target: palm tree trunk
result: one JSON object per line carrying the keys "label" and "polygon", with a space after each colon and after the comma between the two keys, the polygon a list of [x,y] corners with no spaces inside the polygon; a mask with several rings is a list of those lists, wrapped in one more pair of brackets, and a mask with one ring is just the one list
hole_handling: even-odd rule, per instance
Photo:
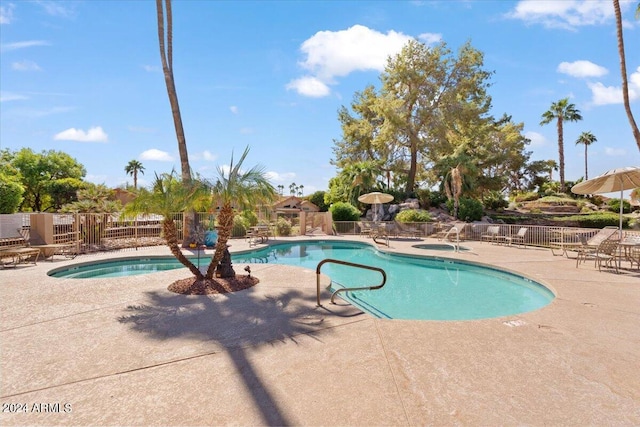
{"label": "palm tree trunk", "polygon": [[587,153],[588,149],[588,145],[586,142],[585,145],[585,182],[588,178],[588,157]]}
{"label": "palm tree trunk", "polygon": [[[166,8],[167,30],[165,35],[164,22],[163,0],[156,0],[158,33],[159,42],[162,66],[169,100],[171,108],[178,145],[181,167],[181,173],[182,181],[186,184],[190,183],[192,180],[185,135],[183,127],[176,88],[173,74],[172,59],[172,17],[171,0],[165,0]],[[195,211],[185,212],[185,232],[183,238],[183,247],[189,242],[189,231],[195,221]],[[165,50],[165,36],[167,41]]]}
{"label": "palm tree trunk", "polygon": [[165,218],[162,222],[163,232],[167,245],[174,257],[191,271],[199,281],[205,278],[200,271],[181,251],[177,243],[177,232],[174,220],[170,218]]}
{"label": "palm tree trunk", "polygon": [[234,215],[232,206],[229,204],[224,204],[220,210],[218,218],[219,227],[215,253],[207,269],[205,277],[208,279],[212,279],[216,270],[227,250],[227,243],[230,237],[233,226]]}
{"label": "palm tree trunk", "polygon": [[557,124],[558,139],[559,161],[560,190],[560,192],[565,192],[565,168],[564,155],[563,132],[563,122],[562,117],[558,117]]}
{"label": "palm tree trunk", "polygon": [[623,100],[626,113],[631,126],[633,135],[639,149],[640,151],[640,131],[635,121],[631,110],[630,103],[628,85],[624,45],[621,14],[619,0],[613,0],[613,2],[616,19],[618,50],[620,60]]}

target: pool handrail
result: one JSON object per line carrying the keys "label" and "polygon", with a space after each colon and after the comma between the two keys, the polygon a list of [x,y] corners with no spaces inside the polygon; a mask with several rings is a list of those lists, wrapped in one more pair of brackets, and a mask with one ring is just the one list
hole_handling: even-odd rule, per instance
{"label": "pool handrail", "polygon": [[331,263],[365,269],[376,271],[382,274],[382,281],[379,285],[366,287],[344,288],[339,289],[333,292],[331,296],[331,303],[335,305],[334,298],[340,292],[363,290],[376,290],[381,288],[385,285],[387,277],[386,273],[382,268],[376,267],[334,259],[328,258],[319,262],[316,268],[317,294],[317,305],[318,307],[322,306],[320,299],[320,271],[322,266],[327,263]]}

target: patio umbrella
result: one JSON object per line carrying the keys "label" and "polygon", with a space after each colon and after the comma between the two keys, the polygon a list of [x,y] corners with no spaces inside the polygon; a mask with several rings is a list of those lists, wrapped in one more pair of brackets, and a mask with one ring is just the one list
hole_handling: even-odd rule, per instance
{"label": "patio umbrella", "polygon": [[371,192],[358,197],[358,201],[369,204],[374,204],[374,221],[377,221],[377,210],[375,209],[375,205],[387,203],[393,200],[395,198],[391,195],[386,193],[376,192]]}
{"label": "patio umbrella", "polygon": [[610,170],[603,174],[575,185],[570,190],[576,194],[599,194],[620,191],[620,218],[619,227],[620,239],[622,239],[623,196],[623,191],[640,187],[640,167],[623,167]]}

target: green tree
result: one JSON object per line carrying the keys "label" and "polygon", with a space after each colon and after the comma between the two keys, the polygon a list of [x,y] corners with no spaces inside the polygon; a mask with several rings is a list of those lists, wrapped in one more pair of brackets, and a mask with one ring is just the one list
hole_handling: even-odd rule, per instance
{"label": "green tree", "polygon": [[[640,151],[640,131],[631,111],[626,63],[623,33],[623,27],[619,2],[619,0],[613,0],[614,9],[616,21],[618,52],[620,62],[620,66],[622,82],[622,87],[623,101],[628,120],[630,124],[634,138]],[[640,15],[640,3],[636,10],[636,20]]]}
{"label": "green tree", "polygon": [[20,173],[11,163],[14,157],[13,153],[6,149],[0,151],[0,214],[16,213],[23,200],[24,188],[21,183]]}
{"label": "green tree", "polygon": [[86,174],[85,167],[69,155],[63,152],[52,150],[35,153],[29,148],[23,148],[13,155],[11,164],[20,172],[21,182],[25,190],[24,200],[21,206],[21,210],[29,209],[33,211],[45,211],[54,208],[58,205],[64,201],[59,199],[59,203],[53,200],[51,191],[56,181],[66,178],[73,178],[77,180],[82,180]]}
{"label": "green tree", "polygon": [[575,105],[570,103],[568,98],[564,98],[560,100],[552,103],[550,109],[543,113],[540,125],[545,125],[555,120],[556,120],[558,139],[559,162],[560,184],[560,191],[565,193],[565,168],[564,153],[563,130],[564,121],[575,122],[583,119],[580,112]]}
{"label": "green tree", "polygon": [[456,57],[443,43],[432,48],[416,41],[410,41],[399,54],[389,59],[381,76],[382,86],[378,94],[372,85],[355,95],[350,111],[343,107],[338,116],[342,129],[342,139],[334,142],[335,165],[344,169],[355,162],[370,161],[377,162],[389,189],[392,176],[395,185],[403,184],[405,194],[412,194],[418,183],[426,179],[433,164],[443,156],[452,154],[453,149],[447,137],[458,123],[478,122],[477,127],[492,120],[487,114],[490,108],[491,100],[487,93],[491,73],[483,70],[483,54],[467,43],[460,48]]}
{"label": "green tree", "polygon": [[137,189],[138,173],[144,174],[145,169],[141,162],[135,159],[130,161],[125,167],[125,172],[133,177],[134,189]]}
{"label": "green tree", "polygon": [[580,144],[584,145],[585,154],[585,175],[584,179],[587,180],[588,178],[588,146],[592,144],[598,140],[591,132],[582,132],[576,141],[575,140],[576,146]]}
{"label": "green tree", "polygon": [[246,171],[242,171],[242,165],[250,151],[247,146],[236,165],[232,156],[228,174],[219,166],[217,180],[212,186],[211,191],[214,207],[219,209],[217,220],[219,226],[218,237],[215,253],[207,269],[205,278],[212,279],[215,272],[227,249],[226,244],[232,232],[235,209],[241,210],[251,207],[272,202],[276,197],[276,189],[269,183],[263,166],[255,166]]}
{"label": "green tree", "polygon": [[183,254],[179,246],[177,226],[174,220],[174,215],[179,212],[183,212],[197,208],[203,208],[210,203],[210,195],[205,185],[197,180],[192,180],[189,185],[185,185],[178,177],[173,169],[171,172],[160,175],[156,174],[151,190],[142,187],[134,200],[126,205],[123,213],[128,216],[134,216],[141,213],[146,214],[156,213],[163,217],[161,224],[163,236],[171,252],[178,261],[184,265],[193,273],[197,280],[203,280],[204,276],[200,270]]}
{"label": "green tree", "polygon": [[328,211],[329,206],[325,203],[324,198],[325,200],[325,191],[317,191],[313,193],[308,197],[308,198],[310,202],[314,204],[319,208],[320,212],[324,212]]}

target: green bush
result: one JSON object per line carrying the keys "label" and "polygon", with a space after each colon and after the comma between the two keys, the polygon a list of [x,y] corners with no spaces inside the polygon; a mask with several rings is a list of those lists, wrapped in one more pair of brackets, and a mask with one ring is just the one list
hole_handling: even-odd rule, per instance
{"label": "green bush", "polygon": [[[620,199],[610,199],[608,203],[608,210],[612,212],[619,213],[620,209]],[[629,202],[625,200],[623,202],[623,213],[630,213],[631,211],[631,206]]]}
{"label": "green bush", "polygon": [[316,191],[308,197],[308,200],[319,208],[320,212],[324,212],[328,211],[329,206],[325,203],[325,191]]}
{"label": "green bush", "polygon": [[[459,202],[458,219],[468,222],[481,220],[484,211],[482,203],[475,199],[462,197]],[[446,205],[450,213],[453,214],[454,206],[453,200],[449,200]]]}
{"label": "green bush", "polygon": [[540,197],[538,193],[536,192],[525,192],[523,193],[519,193],[515,195],[514,200],[514,201],[518,203],[523,202],[536,200]]}
{"label": "green bush", "polygon": [[360,219],[360,211],[356,207],[349,203],[343,202],[337,202],[332,204],[329,210],[331,212],[333,221],[356,221]]}
{"label": "green bush", "polygon": [[286,219],[282,217],[279,217],[276,223],[276,232],[278,236],[290,236],[291,234],[292,226],[290,222]]}
{"label": "green bush", "polygon": [[[595,213],[582,215],[575,215],[558,217],[554,217],[553,220],[560,222],[577,223],[579,227],[590,228],[602,228],[606,226],[619,226],[620,216],[613,213],[607,212],[599,212]],[[629,219],[623,216],[623,228],[628,228]]]}
{"label": "green bush", "polygon": [[395,216],[395,220],[403,223],[422,222],[428,222],[432,220],[430,213],[426,211],[422,210],[408,209],[410,210],[405,210],[400,212]]}
{"label": "green bush", "polygon": [[509,205],[508,201],[504,199],[503,195],[497,191],[489,191],[483,198],[483,204],[485,209],[496,210],[504,209]]}
{"label": "green bush", "polygon": [[231,236],[234,237],[245,237],[247,229],[251,226],[248,219],[241,215],[235,215],[234,218],[232,231]]}
{"label": "green bush", "polygon": [[244,219],[246,220],[244,224],[248,224],[249,227],[254,226],[258,224],[258,217],[256,213],[252,210],[245,210],[241,212],[240,216]]}
{"label": "green bush", "polygon": [[420,189],[416,191],[416,196],[419,200],[420,206],[424,208],[434,207],[438,207],[443,204],[446,203],[447,199],[445,194],[441,192],[437,191],[433,191],[428,189]]}
{"label": "green bush", "polygon": [[6,177],[2,174],[0,174],[0,214],[11,214],[17,211],[23,199],[24,188],[17,180]]}

